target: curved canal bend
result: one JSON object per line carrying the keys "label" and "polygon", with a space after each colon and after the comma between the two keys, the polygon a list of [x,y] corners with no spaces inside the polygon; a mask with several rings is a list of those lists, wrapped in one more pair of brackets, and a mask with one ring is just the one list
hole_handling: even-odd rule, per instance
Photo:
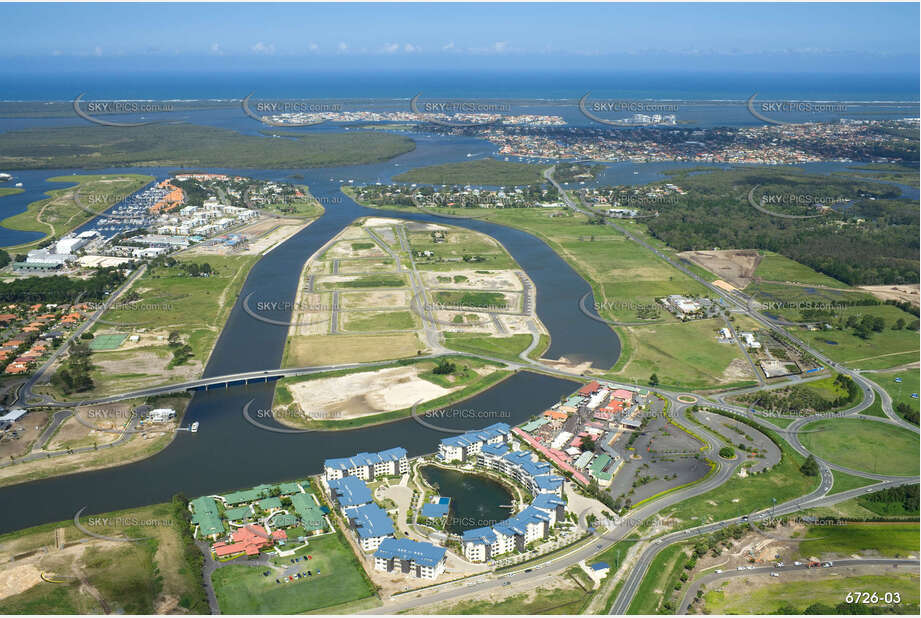
{"label": "curved canal bend", "polygon": [[[403,445],[412,456],[433,452],[439,439],[452,434],[430,429],[409,418],[381,426],[330,433],[281,434],[257,429],[243,420],[242,409],[251,400],[251,410],[270,409],[275,385],[267,384],[195,393],[187,410],[186,422],[200,421],[200,433],[180,432],[170,446],[154,456],[132,464],[0,488],[0,533],[48,522],[68,519],[85,506],[87,515],[166,501],[177,492],[195,496],[319,473],[323,459]],[[259,302],[292,303],[304,261],[353,220],[363,216],[391,216],[419,221],[446,223],[489,234],[501,242],[533,281],[538,292],[537,312],[553,338],[546,357],[591,361],[598,367],[611,367],[621,351],[616,334],[607,326],[584,315],[578,308],[579,299],[591,290],[588,284],[545,243],[525,232],[481,221],[443,219],[421,213],[394,213],[361,207],[339,191],[340,182],[329,179],[329,169],[305,171],[305,182],[326,205],[326,214],[257,262],[248,277],[203,373],[209,376],[279,367],[288,328],[256,320],[242,309],[239,300],[251,295],[251,306]],[[574,388],[571,381],[530,373],[519,373],[489,390],[458,405],[483,412],[479,415],[459,415],[444,419],[445,428],[474,428],[497,421],[518,424]],[[249,175],[287,180],[290,171],[260,172],[249,170]]]}

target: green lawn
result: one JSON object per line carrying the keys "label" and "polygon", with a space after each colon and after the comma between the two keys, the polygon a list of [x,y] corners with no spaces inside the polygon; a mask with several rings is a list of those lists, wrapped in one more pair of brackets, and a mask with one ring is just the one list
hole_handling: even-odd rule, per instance
{"label": "green lawn", "polygon": [[356,288],[362,288],[403,287],[406,283],[402,276],[394,274],[373,274],[369,275],[359,276],[346,281],[330,282],[321,280],[318,284],[318,289],[322,290],[329,289]]}
{"label": "green lawn", "polygon": [[[882,474],[901,475],[917,475],[919,471],[919,442],[917,434],[886,423],[859,419],[840,418],[816,421],[805,426],[801,438],[803,445],[818,456],[830,462],[853,469]],[[817,429],[823,431],[807,431]]]}
{"label": "green lawn", "polygon": [[[919,404],[921,404],[921,400],[911,397],[912,393],[918,394],[921,390],[919,387],[919,381],[921,381],[921,374],[918,369],[910,370],[898,371],[867,375],[869,378],[885,389],[892,399],[893,403],[893,409],[899,403],[904,403],[911,407],[916,413],[919,411]],[[902,382],[898,383],[895,382],[896,378],[901,378]]]}
{"label": "green lawn", "polygon": [[434,301],[439,305],[452,306],[462,306],[476,308],[487,308],[491,309],[502,308],[507,308],[506,295],[496,292],[457,291],[439,291],[434,294]]}
{"label": "green lawn", "polygon": [[[738,346],[718,343],[715,332],[725,324],[719,319],[690,321],[686,323],[674,322],[620,329],[626,332],[625,347],[632,351],[626,363],[618,365],[620,369],[607,373],[611,378],[645,384],[651,374],[657,373],[661,384],[682,388],[700,389],[719,384],[739,384],[755,380]],[[748,378],[739,378],[736,373],[726,372],[734,361],[737,368],[748,369]]]}
{"label": "green lawn", "polygon": [[789,604],[801,612],[814,603],[821,603],[833,606],[843,602],[848,592],[863,591],[900,592],[902,605],[917,604],[919,600],[919,580],[917,574],[901,573],[896,575],[868,575],[824,578],[822,573],[806,581],[783,581],[783,577],[770,581],[759,582],[759,585],[746,587],[743,592],[729,596],[715,588],[706,592],[704,598],[707,614],[747,614],[762,615],[776,613],[780,607]]}
{"label": "green lawn", "polygon": [[790,282],[806,284],[812,284],[838,288],[848,288],[846,284],[826,275],[819,273],[808,267],[784,256],[767,251],[754,273],[755,277],[770,281]]}
{"label": "green lawn", "polygon": [[[653,560],[634,597],[626,613],[631,614],[657,614],[663,601],[676,593],[674,587],[677,582],[684,565],[690,555],[688,551],[688,545],[677,544],[664,548]],[[672,605],[676,605],[672,599]]]}
{"label": "green lawn", "polygon": [[492,602],[488,600],[465,600],[439,610],[439,614],[456,615],[519,615],[578,614],[583,604],[587,600],[588,593],[579,586],[562,589],[540,587],[530,593],[523,593],[512,596],[497,602]]}
{"label": "green lawn", "polygon": [[312,539],[306,552],[313,558],[302,565],[302,570],[312,569],[314,576],[283,584],[276,583],[277,573],[263,578],[264,567],[246,565],[242,559],[216,570],[212,578],[222,614],[292,614],[327,608],[372,596],[375,592],[348,544],[335,533]]}
{"label": "green lawn", "polygon": [[858,553],[865,553],[890,557],[905,557],[910,554],[916,555],[919,547],[919,526],[917,522],[911,523],[849,523],[845,525],[810,526],[806,534],[805,540],[798,545],[801,557],[817,556],[824,557],[830,554],[836,554],[843,557]]}
{"label": "green lawn", "polygon": [[416,327],[416,319],[410,311],[388,311],[374,312],[364,311],[359,313],[343,314],[344,326],[345,331],[356,331],[360,332],[394,330],[408,330]]}
{"label": "green lawn", "polygon": [[[451,226],[445,232],[443,240],[434,241],[431,232],[419,231],[408,232],[408,238],[411,249],[414,253],[414,259],[418,269],[434,271],[479,269],[517,269],[518,265],[499,242],[487,235]],[[418,256],[417,252],[432,252],[431,256]]]}
{"label": "green lawn", "polygon": [[877,482],[874,480],[852,475],[842,472],[836,470],[832,470],[833,480],[833,486],[829,494],[834,494],[869,485]]}
{"label": "green lawn", "polygon": [[529,334],[520,334],[502,337],[483,335],[472,333],[459,333],[445,332],[445,346],[458,351],[484,355],[511,360],[520,360],[517,356],[529,346],[533,338]]}

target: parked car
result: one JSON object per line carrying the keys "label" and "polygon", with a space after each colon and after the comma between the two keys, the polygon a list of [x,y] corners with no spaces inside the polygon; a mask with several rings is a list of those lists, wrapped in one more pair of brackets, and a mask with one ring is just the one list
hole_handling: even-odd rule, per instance
{"label": "parked car", "polygon": [[775,572],[772,572],[770,575],[773,577],[779,577],[779,573]]}

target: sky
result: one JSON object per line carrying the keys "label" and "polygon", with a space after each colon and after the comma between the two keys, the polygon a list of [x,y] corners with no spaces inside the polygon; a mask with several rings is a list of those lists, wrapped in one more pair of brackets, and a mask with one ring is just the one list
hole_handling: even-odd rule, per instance
{"label": "sky", "polygon": [[0,58],[5,66],[34,71],[120,69],[137,71],[196,67],[217,71],[259,67],[327,69],[405,69],[410,68],[511,69],[611,68],[643,70],[873,72],[917,73],[919,60],[919,3],[700,4],[597,4],[593,3],[417,4],[244,4],[58,4],[3,4],[5,26],[0,45]]}

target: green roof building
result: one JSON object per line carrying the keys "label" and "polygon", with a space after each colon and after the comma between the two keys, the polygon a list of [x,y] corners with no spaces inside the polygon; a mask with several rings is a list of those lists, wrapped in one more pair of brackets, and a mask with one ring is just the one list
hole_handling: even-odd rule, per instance
{"label": "green roof building", "polygon": [[302,493],[300,487],[297,483],[291,482],[286,483],[280,483],[279,487],[283,495],[290,495],[298,493]]}
{"label": "green roof building", "polygon": [[261,508],[267,511],[274,509],[280,509],[282,506],[281,499],[277,497],[273,497],[271,498],[267,498],[259,501],[258,504]]}
{"label": "green roof building", "polygon": [[191,501],[190,504],[193,510],[193,515],[190,522],[199,526],[199,530],[203,536],[210,536],[224,534],[225,528],[219,512],[218,506],[215,500],[208,496],[202,496]]}
{"label": "green roof building", "polygon": [[251,502],[258,500],[266,496],[268,493],[256,488],[230,493],[223,496],[227,504],[233,505]]}
{"label": "green roof building", "polygon": [[298,525],[298,517],[292,514],[278,513],[271,518],[271,523],[274,528],[285,528]]}
{"label": "green roof building", "polygon": [[292,503],[301,520],[302,525],[306,531],[321,530],[325,529],[326,525],[324,513],[320,507],[316,502],[312,494],[301,493],[291,496]]}
{"label": "green roof building", "polygon": [[551,421],[546,417],[540,417],[521,426],[522,430],[528,433],[531,433]]}
{"label": "green roof building", "polygon": [[248,517],[252,517],[253,513],[251,507],[247,506],[243,506],[225,510],[224,517],[228,520],[241,520]]}
{"label": "green roof building", "polygon": [[590,473],[597,479],[600,481],[610,481],[613,475],[609,472],[603,472],[603,469],[608,466],[611,461],[610,455],[602,454],[597,457],[589,468]]}

